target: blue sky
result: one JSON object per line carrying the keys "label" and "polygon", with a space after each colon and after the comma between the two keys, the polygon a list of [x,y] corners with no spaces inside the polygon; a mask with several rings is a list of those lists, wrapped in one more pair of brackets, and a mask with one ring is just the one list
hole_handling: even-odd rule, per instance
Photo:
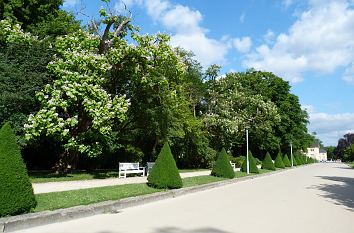
{"label": "blue sky", "polygon": [[[354,0],[218,0],[124,0],[133,15],[133,24],[138,25],[143,33],[165,32],[171,36],[171,45],[180,46],[192,51],[196,54],[196,58],[206,67],[214,63],[223,66],[222,72],[243,71],[252,67],[261,70],[271,71],[291,83],[293,93],[299,96],[301,105],[308,110],[310,117],[309,132],[316,132],[318,137],[327,145],[336,145],[339,138],[348,132],[354,132]],[[97,12],[100,7],[106,5],[98,0],[65,0],[64,8],[75,12],[82,11],[92,17],[97,17]],[[121,13],[125,14],[121,0],[111,0],[110,7]],[[90,19],[81,15],[78,16],[85,21]]]}

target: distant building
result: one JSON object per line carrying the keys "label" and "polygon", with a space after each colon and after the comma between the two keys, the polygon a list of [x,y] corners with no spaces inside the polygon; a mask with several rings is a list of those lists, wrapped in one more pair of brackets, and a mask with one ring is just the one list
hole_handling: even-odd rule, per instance
{"label": "distant building", "polygon": [[312,145],[311,147],[307,148],[307,156],[315,159],[319,161],[327,161],[327,151],[319,147],[319,145]]}

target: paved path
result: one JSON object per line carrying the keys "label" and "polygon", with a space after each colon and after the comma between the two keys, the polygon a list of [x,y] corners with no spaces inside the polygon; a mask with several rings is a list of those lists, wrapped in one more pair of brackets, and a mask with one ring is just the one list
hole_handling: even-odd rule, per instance
{"label": "paved path", "polygon": [[53,224],[21,231],[23,233],[78,233],[82,232],[95,233],[213,233],[354,233],[354,170],[342,164],[315,164],[242,182],[184,196],[126,209],[116,214],[103,214],[61,223]]}
{"label": "paved path", "polygon": [[[64,191],[81,189],[97,187],[109,186],[126,184],[139,183],[147,183],[147,177],[143,177],[138,177],[118,178],[100,179],[90,180],[68,181],[59,182],[37,183],[32,184],[35,194],[44,193]],[[203,171],[180,173],[182,178],[191,177],[196,176],[209,175],[211,171],[209,170],[205,170]]]}

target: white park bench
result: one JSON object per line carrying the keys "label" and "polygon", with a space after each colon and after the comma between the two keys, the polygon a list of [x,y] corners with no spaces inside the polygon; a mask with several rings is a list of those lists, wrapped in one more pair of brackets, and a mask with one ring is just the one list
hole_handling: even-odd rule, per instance
{"label": "white park bench", "polygon": [[155,162],[147,162],[146,171],[148,177],[150,171],[155,164]]}
{"label": "white park bench", "polygon": [[236,164],[230,161],[230,163],[234,171],[236,170]]}
{"label": "white park bench", "polygon": [[119,178],[126,178],[126,175],[129,174],[142,174],[143,177],[145,174],[145,168],[143,167],[139,167],[139,163],[119,163]]}

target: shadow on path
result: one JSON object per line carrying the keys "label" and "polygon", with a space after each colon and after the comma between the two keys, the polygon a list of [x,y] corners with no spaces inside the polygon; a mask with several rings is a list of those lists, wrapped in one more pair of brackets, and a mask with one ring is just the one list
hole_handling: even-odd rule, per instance
{"label": "shadow on path", "polygon": [[349,210],[354,211],[354,178],[345,177],[329,176],[317,176],[317,177],[328,180],[333,181],[340,182],[340,184],[323,184],[310,187],[312,188],[320,190],[325,192],[327,193],[320,196],[331,199],[335,201],[335,203],[340,204],[346,206]]}
{"label": "shadow on path", "polygon": [[228,232],[214,228],[208,228],[192,229],[190,230],[173,227],[166,227],[164,228],[159,228],[153,233],[231,233],[229,232]]}
{"label": "shadow on path", "polygon": [[[184,229],[173,227],[166,227],[162,228],[158,228],[152,233],[232,233],[230,232],[225,231],[210,227],[205,228],[193,229],[192,230]],[[101,231],[99,232],[96,233],[118,233],[120,232],[103,231]],[[234,231],[233,233],[235,233]]]}

